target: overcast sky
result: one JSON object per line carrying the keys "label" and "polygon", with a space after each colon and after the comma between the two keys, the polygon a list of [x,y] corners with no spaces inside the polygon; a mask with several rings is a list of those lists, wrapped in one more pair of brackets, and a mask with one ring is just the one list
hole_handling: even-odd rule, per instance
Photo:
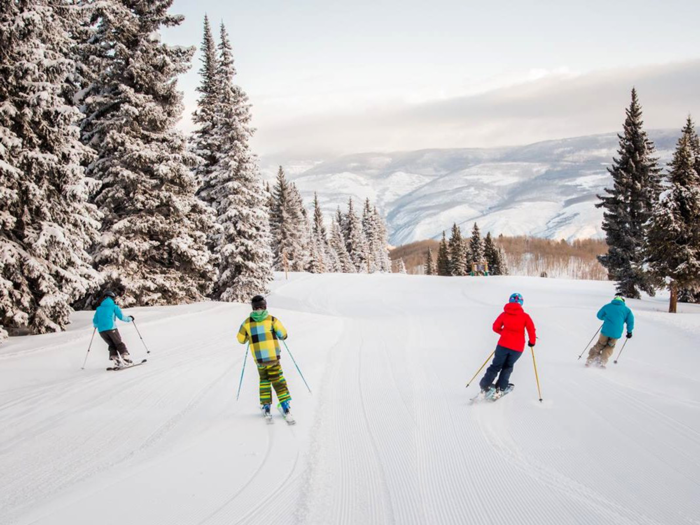
{"label": "overcast sky", "polygon": [[[502,146],[619,130],[632,86],[637,86],[649,128],[681,128],[689,112],[700,121],[700,0],[500,0],[496,2],[464,0],[175,0],[171,12],[186,15],[182,26],[164,31],[165,42],[200,47],[205,12],[216,29],[225,22],[233,46],[238,82],[251,99],[256,134],[253,146],[257,154],[274,157],[313,159],[347,153],[437,148]],[[186,114],[180,127],[192,130],[189,114],[196,106],[200,56],[197,52],[191,71],[178,83],[185,94]]]}

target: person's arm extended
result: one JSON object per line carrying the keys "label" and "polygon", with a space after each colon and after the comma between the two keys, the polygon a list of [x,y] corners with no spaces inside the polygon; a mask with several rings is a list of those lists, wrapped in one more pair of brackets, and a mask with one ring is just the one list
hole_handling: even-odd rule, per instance
{"label": "person's arm extended", "polygon": [[116,305],[115,304],[114,311],[116,316],[122,321],[127,323],[132,321],[132,318],[129,316],[124,316],[124,315],[120,308]]}
{"label": "person's arm extended", "polygon": [[597,318],[600,320],[605,320],[605,306],[599,310],[597,314]]}

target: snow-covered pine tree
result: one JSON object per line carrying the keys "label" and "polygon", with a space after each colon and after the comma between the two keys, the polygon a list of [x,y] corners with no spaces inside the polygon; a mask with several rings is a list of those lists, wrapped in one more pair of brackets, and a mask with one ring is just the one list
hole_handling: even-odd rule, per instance
{"label": "snow-covered pine tree", "polygon": [[287,181],[282,166],[280,166],[273,192],[274,197],[270,219],[272,238],[272,247],[275,268],[279,270],[296,271],[305,271],[308,259],[308,224],[303,212],[303,204],[298,191],[295,186]]}
{"label": "snow-covered pine tree", "polygon": [[220,268],[220,274],[212,296],[223,301],[248,302],[253,295],[268,293],[268,283],[272,280],[272,253],[270,249],[269,214],[267,198],[259,173],[256,158],[250,149],[249,143],[254,131],[251,124],[250,104],[244,91],[234,83],[235,72],[232,50],[225,26],[221,24],[216,75],[217,94],[214,115],[215,120],[213,141],[217,146],[217,162],[206,184],[211,188],[209,195],[222,231],[220,244],[217,248]]}
{"label": "snow-covered pine tree", "polygon": [[369,198],[366,198],[361,221],[364,234],[367,241],[368,253],[367,267],[369,273],[374,273],[380,270],[379,265],[378,257],[380,253],[379,240],[379,234],[377,221],[378,217],[375,216]]}
{"label": "snow-covered pine tree", "polygon": [[692,119],[689,117],[675,151],[668,176],[669,184],[656,203],[649,224],[646,251],[646,261],[656,278],[666,283],[670,291],[669,312],[676,313],[679,289],[695,289],[700,286],[700,144]]}
{"label": "snow-covered pine tree", "polygon": [[200,95],[197,104],[197,109],[193,112],[192,121],[198,126],[189,137],[190,150],[200,158],[195,171],[200,186],[196,194],[208,204],[212,205],[211,188],[210,184],[214,181],[210,175],[218,161],[217,150],[217,144],[214,139],[215,131],[215,112],[218,101],[219,91],[216,85],[218,64],[216,45],[211,30],[208,18],[205,14],[204,21],[204,32],[202,46],[202,65],[199,71],[202,83],[196,88]]}
{"label": "snow-covered pine tree", "polygon": [[344,237],[346,240],[346,249],[358,273],[368,273],[369,251],[366,238],[362,227],[362,223],[358,215],[355,213],[352,198],[350,198],[348,204],[348,211],[345,217],[345,226]]}
{"label": "snow-covered pine tree", "polygon": [[316,191],[314,192],[313,211],[313,221],[311,229],[312,241],[315,247],[321,268],[321,272],[335,272],[339,271],[337,255],[334,260],[329,244],[327,232],[325,226],[322,212]]}
{"label": "snow-covered pine tree", "polygon": [[643,251],[646,234],[645,228],[660,191],[660,171],[653,144],[643,129],[642,110],[634,88],[630,107],[626,109],[626,118],[623,129],[623,134],[619,135],[618,157],[613,160],[613,165],[608,170],[613,179],[613,188],[606,188],[606,195],[597,197],[602,201],[595,206],[605,208],[602,228],[605,232],[608,246],[608,253],[599,257],[600,262],[608,271],[609,278],[616,281],[616,290],[627,297],[639,298],[641,290],[653,295],[654,289],[651,276],[643,267]]}
{"label": "snow-covered pine tree", "polygon": [[442,239],[439,246],[437,260],[437,275],[443,276],[447,276],[451,275],[451,271],[449,255],[449,249],[444,230],[442,234]]}
{"label": "snow-covered pine tree", "polygon": [[387,273],[391,271],[391,260],[389,254],[389,244],[387,227],[383,217],[379,213],[375,205],[373,211],[376,228],[377,232],[376,237],[376,245],[375,254],[379,271]]}
{"label": "snow-covered pine tree", "polygon": [[340,270],[339,271],[343,273],[356,273],[356,269],[350,256],[347,251],[346,244],[343,234],[336,218],[332,219],[330,234],[330,245],[338,260]]}
{"label": "snow-covered pine tree", "polygon": [[489,231],[484,240],[484,259],[487,263],[490,275],[502,275],[501,268],[502,265],[501,260],[501,256],[499,250],[496,246]]}
{"label": "snow-covered pine tree", "polygon": [[436,271],[435,262],[433,258],[432,251],[429,247],[426,253],[426,260],[424,265],[424,269],[425,275],[435,275]]}
{"label": "snow-covered pine tree", "polygon": [[451,236],[449,244],[450,275],[457,276],[463,276],[467,274],[466,263],[466,258],[463,239],[462,238],[460,229],[454,222]]}
{"label": "snow-covered pine tree", "polygon": [[80,79],[74,56],[75,43],[68,37],[80,22],[72,9],[58,2],[26,1],[3,2],[0,9],[0,341],[7,336],[7,331],[26,330],[32,333],[44,333],[63,329],[69,323],[70,305],[96,285],[97,273],[92,267],[88,250],[98,235],[99,215],[95,207],[86,202],[95,181],[85,178],[81,163],[89,158],[91,152],[81,144],[76,123],[82,115],[71,103]]}
{"label": "snow-covered pine tree", "polygon": [[403,258],[400,258],[396,264],[396,269],[397,267],[396,273],[405,274],[407,274],[407,270]]}
{"label": "snow-covered pine tree", "polygon": [[183,17],[167,14],[172,0],[112,0],[94,3],[89,39],[81,48],[82,60],[95,75],[80,97],[85,115],[82,138],[96,153],[96,159],[87,167],[87,174],[103,183],[93,199],[104,215],[101,238],[94,256],[94,261],[108,285],[120,285],[126,289],[121,301],[124,306],[170,304],[200,300],[209,292],[216,277],[211,255],[206,245],[206,233],[214,228],[213,212],[195,196],[196,182],[189,169],[194,164],[195,156],[186,152],[186,138],[174,128],[183,110],[181,93],[177,89],[176,77],[188,69],[193,50],[161,43],[159,35],[160,28],[180,25]]}
{"label": "snow-covered pine tree", "polygon": [[[481,237],[481,234],[477,223],[475,222],[473,227],[468,249],[470,260],[472,264],[482,265],[485,259],[484,252],[484,243]],[[470,264],[467,268],[467,273],[472,272],[472,267]]]}
{"label": "snow-covered pine tree", "polygon": [[509,275],[509,270],[508,268],[506,255],[502,247],[500,245],[498,248],[498,253],[499,259],[498,257],[499,271],[499,275]]}

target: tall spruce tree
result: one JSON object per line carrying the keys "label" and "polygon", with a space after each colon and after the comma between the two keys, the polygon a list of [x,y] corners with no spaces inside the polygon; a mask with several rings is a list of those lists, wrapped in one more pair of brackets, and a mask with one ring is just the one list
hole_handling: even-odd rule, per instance
{"label": "tall spruce tree", "polygon": [[689,116],[675,151],[668,176],[669,184],[657,202],[650,220],[646,250],[646,260],[656,278],[666,283],[670,291],[669,313],[677,312],[678,291],[684,289],[695,290],[700,284],[700,143],[692,120]]}
{"label": "tall spruce tree", "polygon": [[[311,232],[313,248],[319,263],[320,268],[320,273],[325,272],[334,272],[338,270],[336,261],[332,260],[331,250],[328,241],[327,232],[325,226],[322,212],[316,191],[314,192],[313,211],[313,220]],[[333,268],[335,262],[337,267]]]}
{"label": "tall spruce tree", "polygon": [[449,253],[449,249],[448,244],[446,238],[445,232],[443,231],[438,251],[437,262],[437,275],[442,276],[447,276],[451,275],[451,271]]}
{"label": "tall spruce tree", "polygon": [[482,240],[480,231],[477,223],[475,222],[473,227],[468,249],[470,263],[467,268],[467,272],[472,272],[472,264],[482,265],[485,259],[484,246],[484,241]]}
{"label": "tall spruce tree", "polygon": [[93,200],[103,213],[102,234],[93,259],[109,285],[119,284],[125,288],[122,305],[158,305],[200,300],[209,292],[216,277],[211,254],[206,246],[206,233],[215,226],[212,211],[195,197],[196,182],[189,169],[196,158],[187,152],[184,136],[174,128],[183,110],[181,93],[177,89],[176,77],[188,69],[193,50],[161,43],[159,29],[179,25],[183,17],[167,14],[172,0],[113,0],[95,3],[89,39],[82,47],[82,59],[95,74],[88,89],[83,90],[81,98],[85,115],[82,135],[84,142],[95,150],[97,158],[87,167],[87,173],[102,183]]}
{"label": "tall spruce tree", "polygon": [[396,273],[405,274],[407,274],[407,270],[403,258],[400,258],[396,264]]}
{"label": "tall spruce tree", "polygon": [[484,259],[487,263],[490,275],[505,275],[504,270],[504,262],[502,259],[501,249],[496,246],[489,231],[484,240]]}
{"label": "tall spruce tree", "polygon": [[373,208],[373,213],[376,231],[376,239],[375,254],[377,262],[378,271],[383,272],[391,272],[391,262],[389,254],[389,246],[387,226],[384,219],[378,211],[376,205]]}
{"label": "tall spruce tree", "polygon": [[211,205],[213,200],[210,194],[212,189],[210,185],[213,181],[211,174],[218,161],[217,150],[217,142],[214,137],[216,120],[215,115],[220,90],[217,86],[218,63],[216,46],[207,15],[204,19],[201,66],[199,72],[202,83],[196,88],[200,95],[197,104],[197,109],[193,112],[192,120],[198,126],[190,136],[190,148],[199,158],[195,172],[200,186],[197,192],[198,196]]}
{"label": "tall spruce tree", "polygon": [[455,224],[453,224],[452,232],[449,243],[450,274],[454,276],[463,276],[467,275],[465,245],[461,235],[460,227]]}
{"label": "tall spruce tree", "polygon": [[303,203],[296,187],[287,181],[283,168],[280,166],[273,192],[274,196],[270,220],[272,235],[272,246],[275,268],[279,270],[298,271],[305,271],[308,259],[308,249],[306,236],[308,227],[303,211]]}
{"label": "tall spruce tree", "polygon": [[380,253],[378,224],[371,205],[369,198],[366,198],[364,205],[362,217],[362,225],[364,234],[367,241],[368,255],[367,265],[369,273],[374,273],[380,270],[379,265],[378,257]]}
{"label": "tall spruce tree", "polygon": [[350,198],[348,204],[348,211],[344,218],[344,237],[346,240],[346,245],[347,251],[358,273],[367,273],[370,271],[369,264],[369,251],[361,220],[355,212],[352,199]]}
{"label": "tall spruce tree", "polygon": [[95,181],[85,178],[81,163],[89,158],[91,152],[81,144],[76,123],[81,116],[71,103],[81,78],[74,58],[75,44],[69,36],[81,20],[75,19],[75,12],[62,3],[26,0],[4,2],[0,8],[0,341],[8,335],[6,329],[43,333],[63,329],[69,323],[70,305],[96,285],[97,274],[92,267],[88,250],[97,237],[100,217],[96,209],[86,201]]}
{"label": "tall spruce tree", "polygon": [[613,179],[613,187],[605,189],[606,195],[597,197],[602,201],[595,206],[604,208],[604,216],[602,228],[605,232],[608,246],[608,253],[599,257],[600,262],[608,271],[609,278],[616,281],[617,291],[628,297],[640,298],[640,290],[654,295],[652,276],[643,268],[643,252],[646,233],[645,226],[651,215],[653,206],[660,192],[660,171],[653,144],[643,129],[642,110],[638,100],[636,90],[632,89],[632,101],[626,112],[626,119],[619,140],[618,158],[613,159],[613,165],[608,170]]}
{"label": "tall spruce tree", "polygon": [[269,216],[266,193],[258,171],[257,160],[251,151],[249,143],[254,131],[251,124],[250,104],[244,91],[234,83],[235,71],[232,50],[226,29],[222,23],[221,28],[216,77],[217,93],[214,115],[214,129],[213,140],[217,145],[217,161],[211,173],[202,183],[210,188],[209,197],[216,212],[217,221],[222,230],[220,243],[217,249],[220,275],[213,294],[215,298],[225,301],[247,302],[254,295],[266,293],[272,277],[272,254],[270,248]]}
{"label": "tall spruce tree", "polygon": [[[343,273],[356,273],[356,268],[347,250],[344,237],[336,218],[332,219],[330,234],[330,246],[335,253],[338,260],[340,271]],[[337,214],[340,214],[339,209]]]}
{"label": "tall spruce tree", "polygon": [[435,262],[433,258],[432,251],[429,247],[426,253],[426,260],[424,266],[424,271],[426,275],[435,275],[436,271]]}

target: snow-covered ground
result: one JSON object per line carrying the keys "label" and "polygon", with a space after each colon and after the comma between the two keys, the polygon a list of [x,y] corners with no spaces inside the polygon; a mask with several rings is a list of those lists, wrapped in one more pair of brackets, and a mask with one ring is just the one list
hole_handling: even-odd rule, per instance
{"label": "snow-covered ground", "polygon": [[[594,314],[613,294],[612,283],[515,277],[450,278],[397,275],[294,275],[276,282],[268,305],[289,329],[289,346],[314,392],[309,395],[287,354],[282,358],[299,424],[289,428],[277,414],[274,425],[265,425],[257,408],[257,375],[249,358],[240,401],[234,400],[245,349],[234,340],[247,306],[215,303],[131,310],[152,353],[146,366],[115,373],[103,370],[108,364],[105,344],[96,338],[85,370],[80,370],[91,335],[90,312],[78,312],[66,333],[12,339],[0,347],[0,524],[216,524],[257,523],[436,524],[447,523],[510,524],[700,524],[700,308],[683,304],[679,315],[665,314],[666,297],[629,302],[637,317],[637,327],[618,364],[603,370],[586,369],[576,357],[599,326]],[[521,291],[540,332],[536,353],[544,402],[539,403],[531,355],[527,352],[518,363],[512,378],[517,390],[495,404],[467,405],[477,386],[464,387],[498,341],[490,326],[512,291]],[[145,354],[133,325],[119,326],[135,358]]]}

